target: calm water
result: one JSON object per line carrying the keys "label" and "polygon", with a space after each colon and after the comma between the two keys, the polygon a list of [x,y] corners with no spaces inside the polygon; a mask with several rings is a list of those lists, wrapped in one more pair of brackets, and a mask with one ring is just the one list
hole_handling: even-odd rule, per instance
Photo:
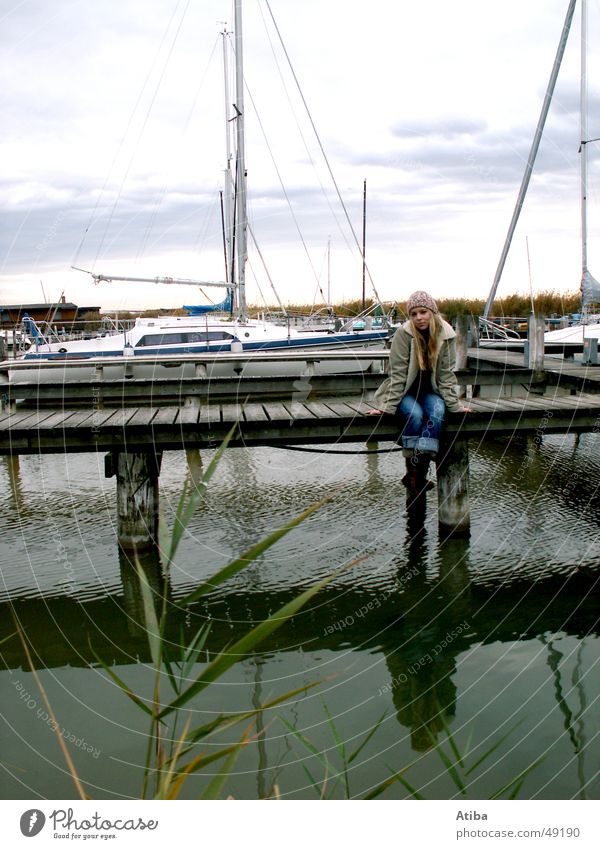
{"label": "calm water", "polygon": [[[471,443],[472,538],[442,541],[438,536],[435,492],[429,494],[427,516],[405,515],[401,454],[328,456],[270,449],[228,450],[182,545],[170,579],[170,595],[178,598],[240,552],[326,494],[332,499],[297,530],[172,627],[173,635],[211,617],[210,653],[219,651],[241,632],[344,563],[357,562],[265,644],[191,705],[197,724],[217,713],[244,709],[319,679],[322,683],[303,697],[264,715],[265,736],[249,745],[238,761],[227,791],[239,798],[258,798],[277,790],[284,798],[315,798],[314,782],[334,799],[348,792],[334,774],[341,768],[340,740],[350,754],[383,715],[381,725],[348,768],[348,791],[358,797],[399,769],[413,763],[406,776],[425,798],[452,798],[456,791],[431,743],[431,734],[443,740],[445,723],[461,748],[474,750],[468,764],[508,736],[471,775],[470,797],[485,798],[543,757],[522,787],[522,798],[600,798],[599,530],[598,493],[600,442],[598,435],[547,437],[541,446],[527,441]],[[94,659],[99,654],[137,693],[151,694],[148,644],[140,627],[140,595],[130,562],[116,548],[114,480],[105,480],[102,456],[0,458],[0,543],[2,552],[1,639],[14,631],[11,604],[32,644],[35,663],[77,767],[91,798],[139,797],[147,724],[140,711],[120,693]],[[73,798],[73,787],[19,642],[14,637],[3,643],[0,798]],[[186,470],[183,453],[166,453],[160,480],[162,505],[170,523]],[[184,796],[198,795],[208,780],[205,774],[189,780]],[[151,558],[144,565],[151,580],[160,583],[160,568]],[[404,798],[408,791],[394,784],[383,798]]]}

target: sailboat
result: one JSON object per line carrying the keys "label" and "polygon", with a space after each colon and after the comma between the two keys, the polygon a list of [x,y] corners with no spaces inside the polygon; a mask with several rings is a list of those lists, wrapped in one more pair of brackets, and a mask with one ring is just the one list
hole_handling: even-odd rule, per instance
{"label": "sailboat", "polygon": [[[56,341],[47,338],[30,322],[29,330],[34,340],[32,347],[24,356],[25,360],[52,362],[56,361],[124,357],[124,365],[107,367],[105,374],[112,377],[122,374],[126,364],[130,373],[136,357],[144,357],[144,365],[136,366],[136,374],[159,377],[163,368],[169,368],[168,376],[177,376],[172,359],[180,355],[215,353],[314,351],[339,352],[374,347],[380,352],[391,333],[389,326],[373,326],[371,322],[349,322],[337,330],[330,328],[307,330],[248,316],[245,281],[248,225],[246,195],[245,128],[241,0],[235,0],[235,96],[233,120],[226,114],[226,125],[235,127],[235,171],[231,174],[230,138],[228,133],[225,197],[228,204],[226,212],[228,240],[226,249],[228,274],[226,281],[208,281],[174,278],[145,278],[92,274],[94,282],[109,281],[216,286],[226,289],[226,298],[216,305],[186,307],[188,315],[138,318],[130,329],[88,340]],[[316,373],[335,373],[367,370],[372,363],[367,360],[345,360],[326,359],[315,366]],[[261,361],[244,367],[244,375],[290,373],[290,364],[261,357]],[[211,366],[210,375],[227,376],[239,373],[239,364],[230,357]],[[90,379],[85,368],[62,371],[66,380]],[[193,374],[194,364],[180,365],[181,374]],[[227,316],[218,318],[218,311],[228,312]],[[148,365],[148,356],[156,357],[156,361]],[[297,374],[299,366],[296,362],[292,368]],[[37,373],[42,381],[44,369]]]}
{"label": "sailboat", "polygon": [[587,44],[587,0],[581,0],[581,73],[580,106],[581,123],[580,146],[581,226],[581,250],[582,272],[581,281],[582,313],[580,322],[572,326],[545,333],[545,342],[583,344],[586,338],[600,338],[600,322],[592,320],[590,313],[591,305],[600,303],[600,283],[591,273],[588,266],[587,187],[588,163],[588,144],[598,139],[589,139],[588,124]]}
{"label": "sailboat", "polygon": [[[585,338],[600,338],[600,322],[593,320],[590,315],[591,305],[600,303],[600,284],[588,269],[587,242],[587,204],[588,144],[599,139],[590,139],[588,132],[587,33],[587,0],[581,0],[581,66],[580,89],[580,183],[581,218],[581,261],[582,269],[580,285],[582,300],[582,310],[580,320],[570,326],[546,332],[544,338],[546,343],[570,343],[581,346]],[[489,317],[509,250],[526,194],[552,98],[556,81],[561,64],[576,5],[576,0],[570,0],[551,74],[515,207],[494,279],[480,322],[481,344],[487,347],[516,347],[519,343],[518,334],[491,322]]]}

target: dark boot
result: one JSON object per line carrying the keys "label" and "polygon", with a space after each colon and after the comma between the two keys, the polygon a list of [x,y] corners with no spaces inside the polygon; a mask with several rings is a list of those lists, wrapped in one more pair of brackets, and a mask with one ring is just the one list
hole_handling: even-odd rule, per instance
{"label": "dark boot", "polygon": [[434,488],[434,482],[428,479],[428,473],[430,462],[430,457],[426,454],[415,455],[416,465],[416,470],[417,484],[419,492],[426,492]]}
{"label": "dark boot", "polygon": [[407,489],[409,494],[414,497],[419,494],[421,488],[419,484],[419,475],[418,466],[414,459],[417,459],[413,456],[406,459],[406,474],[402,477],[402,482]]}

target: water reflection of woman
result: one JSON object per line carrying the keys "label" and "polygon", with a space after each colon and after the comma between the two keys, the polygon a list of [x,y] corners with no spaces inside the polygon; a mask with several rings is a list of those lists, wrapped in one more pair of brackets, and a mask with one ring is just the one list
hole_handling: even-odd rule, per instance
{"label": "water reflection of woman", "polygon": [[458,398],[457,380],[453,370],[455,366],[455,333],[452,327],[441,318],[436,302],[427,292],[417,291],[410,296],[405,307],[410,319],[395,332],[391,345],[389,363],[389,375],[376,392],[374,402],[378,406],[370,414],[390,413],[400,418],[403,453],[406,459],[407,472],[402,481],[414,496],[434,485],[427,480],[428,463],[438,455],[440,435],[446,412],[469,412]]}

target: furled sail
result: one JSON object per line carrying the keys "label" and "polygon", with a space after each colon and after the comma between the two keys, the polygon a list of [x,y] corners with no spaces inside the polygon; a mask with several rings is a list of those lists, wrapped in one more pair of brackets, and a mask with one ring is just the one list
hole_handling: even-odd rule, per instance
{"label": "furled sail", "polygon": [[233,290],[231,289],[225,299],[221,302],[217,304],[207,305],[183,305],[183,307],[191,315],[201,315],[214,312],[230,312],[232,308]]}
{"label": "furled sail", "polygon": [[582,296],[582,306],[585,307],[594,304],[600,303],[600,282],[593,277],[589,270],[585,269],[582,276],[581,286]]}

